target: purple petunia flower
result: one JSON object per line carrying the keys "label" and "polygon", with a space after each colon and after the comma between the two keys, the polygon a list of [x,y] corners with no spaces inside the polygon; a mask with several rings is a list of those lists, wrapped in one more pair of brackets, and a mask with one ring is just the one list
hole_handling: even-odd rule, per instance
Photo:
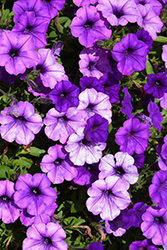
{"label": "purple petunia flower", "polygon": [[68,78],[65,74],[64,67],[60,64],[55,61],[55,58],[51,50],[49,49],[39,49],[38,52],[39,58],[39,62],[37,66],[36,67],[37,70],[39,70],[39,74],[44,86],[46,87],[50,87],[52,89],[54,88],[56,84],[62,80],[68,80]]}
{"label": "purple petunia flower", "polygon": [[40,0],[42,4],[41,8],[42,7],[44,9],[46,9],[46,13],[48,13],[48,18],[50,19],[54,18],[57,14],[58,10],[61,10],[62,9],[65,2],[65,0]]}
{"label": "purple petunia flower", "polygon": [[163,45],[162,48],[162,59],[165,63],[165,67],[167,68],[167,45]]}
{"label": "purple petunia flower", "polygon": [[140,4],[143,6],[147,6],[147,5],[151,8],[152,8],[156,15],[160,15],[160,11],[161,13],[162,6],[160,2],[156,0],[134,0],[136,3],[138,8],[139,3]]}
{"label": "purple petunia flower", "polygon": [[153,40],[151,36],[150,36],[148,32],[142,29],[140,31],[139,29],[136,33],[137,38],[142,41],[148,46],[148,50],[147,53],[148,53],[152,46]]}
{"label": "purple petunia flower", "polygon": [[0,184],[0,218],[5,224],[12,223],[18,219],[20,215],[20,210],[15,204],[13,198],[13,196],[15,192],[14,187],[14,183],[8,180],[4,180],[3,182],[1,179]]}
{"label": "purple petunia flower", "polygon": [[155,102],[150,101],[147,108],[149,113],[150,113],[150,117],[153,124],[153,128],[158,130],[159,132],[162,128],[160,124],[160,122],[164,121],[163,120],[163,118],[159,109],[159,108]]}
{"label": "purple petunia flower", "polygon": [[111,52],[114,59],[114,60],[118,62],[118,64],[117,66],[119,71],[124,75],[130,75],[134,69],[135,72],[136,71],[140,71],[144,69],[145,67],[146,60],[146,56],[148,51],[148,48],[146,44],[140,40],[138,40],[137,36],[134,34],[129,33],[124,37],[121,40],[121,42],[115,44],[112,51]]}
{"label": "purple petunia flower", "polygon": [[26,101],[26,102],[19,101],[15,106],[14,114],[12,109],[11,111],[11,107],[9,108],[5,108],[2,112],[1,110],[0,119],[0,123],[2,124],[0,127],[0,133],[3,139],[7,141],[12,142],[15,140],[18,144],[22,144],[27,145],[32,141],[34,140],[34,134],[37,134],[41,129],[43,125],[42,119],[40,115],[36,113],[34,113],[34,106]]}
{"label": "purple petunia flower", "polygon": [[26,235],[27,233],[27,238],[24,239],[22,247],[23,250],[35,250],[39,249],[48,250],[66,250],[69,248],[68,247],[65,241],[62,240],[66,238],[66,235],[64,231],[61,226],[57,223],[50,222],[46,224],[42,223],[34,224],[30,227],[28,229]]}
{"label": "purple petunia flower", "polygon": [[79,7],[82,6],[86,5],[93,4],[93,5],[97,3],[97,0],[73,0],[73,3]]}
{"label": "purple petunia flower", "polygon": [[129,247],[129,250],[144,250],[142,249],[149,250],[158,250],[156,246],[153,244],[151,240],[148,240],[146,239],[142,241],[136,241],[131,243]]}
{"label": "purple petunia flower", "polygon": [[118,237],[119,235],[119,237],[123,235],[126,231],[126,229],[124,227],[124,223],[122,219],[122,215],[123,215],[125,210],[122,210],[119,216],[117,216],[114,220],[110,221],[106,220],[105,223],[105,229],[107,233],[107,234],[111,234],[111,232],[114,236]]}
{"label": "purple petunia flower", "polygon": [[163,109],[167,110],[167,93],[164,93],[163,97],[162,97],[158,100],[160,100],[160,105]]}
{"label": "purple petunia flower", "polygon": [[138,174],[136,166],[134,164],[134,158],[127,153],[119,152],[114,155],[108,154],[106,155],[102,158],[101,159],[99,165],[99,170],[101,171],[99,175],[99,179],[103,179],[107,177],[108,176],[116,176],[122,179],[124,182],[127,190],[130,186],[130,184],[133,184],[137,182],[139,174]]}
{"label": "purple petunia flower", "polygon": [[163,97],[164,93],[167,93],[167,76],[163,73],[158,73],[156,75],[152,74],[149,74],[147,77],[147,82],[144,86],[144,91],[148,93],[148,94],[152,94],[154,98],[159,98]]}
{"label": "purple petunia flower", "polygon": [[51,88],[47,87],[44,86],[41,79],[39,78],[41,77],[38,77],[33,80],[36,86],[35,89],[37,91],[34,91],[29,85],[28,87],[28,91],[30,92],[35,96],[40,96],[44,98],[48,97],[48,95],[51,91]]}
{"label": "purple petunia flower", "polygon": [[28,35],[19,35],[15,32],[11,31],[4,31],[1,36],[0,47],[0,55],[1,59],[0,62],[0,66],[4,66],[6,71],[10,74],[15,75],[21,74],[25,73],[26,69],[26,68],[30,68],[36,66],[38,62],[39,61],[37,52],[35,51],[35,47],[31,37]]}
{"label": "purple petunia flower", "polygon": [[71,107],[65,112],[63,112],[59,113],[59,112],[55,110],[55,108],[50,109],[46,115],[46,118],[44,118],[44,124],[46,125],[45,130],[45,134],[46,134],[48,138],[52,139],[54,141],[60,140],[61,143],[64,144],[66,143],[69,136],[77,131],[78,128],[83,127],[86,125],[86,113],[83,111],[81,111],[76,108]]}
{"label": "purple petunia flower", "polygon": [[111,35],[111,30],[108,25],[107,21],[102,19],[99,12],[97,12],[97,10],[94,6],[84,5],[83,7],[79,8],[77,12],[76,13],[76,17],[74,17],[72,21],[70,26],[72,35],[79,38],[79,43],[87,48],[91,47],[94,45],[95,41],[102,39],[109,39]]}
{"label": "purple petunia flower", "polygon": [[26,209],[29,214],[32,215],[39,215],[43,213],[46,209],[47,207],[52,206],[54,202],[57,197],[56,192],[53,188],[50,187],[51,182],[45,174],[44,174],[37,173],[33,176],[29,174],[24,174],[23,176],[19,176],[19,177],[15,185],[15,189],[16,191],[14,195],[14,200],[17,206],[23,209]]}
{"label": "purple petunia flower", "polygon": [[68,111],[66,110],[70,107],[77,107],[79,103],[78,97],[79,93],[79,88],[73,84],[69,81],[63,81],[65,80],[58,82],[54,88],[49,94],[49,98],[51,99],[53,104],[55,104],[55,109],[60,112]]}
{"label": "purple petunia flower", "polygon": [[151,239],[154,244],[157,245],[165,245],[163,244],[167,243],[167,209],[163,208],[148,207],[146,211],[142,216],[142,218],[143,222],[142,222],[141,226],[140,226],[144,236],[149,239]]}
{"label": "purple petunia flower", "polygon": [[108,21],[112,26],[116,26],[120,25],[124,26],[129,22],[134,23],[136,22],[138,17],[139,17],[138,11],[137,11],[135,2],[131,0],[98,0],[98,2],[97,9],[102,12],[102,14]]}
{"label": "purple petunia flower", "polygon": [[46,36],[46,32],[49,24],[49,20],[48,19],[44,19],[41,17],[36,17],[34,12],[27,12],[27,11],[22,15],[21,15],[19,20],[18,21],[14,26],[12,30],[19,34],[27,34],[31,36],[33,40],[35,47],[36,48],[38,49],[43,47],[47,45]]}
{"label": "purple petunia flower", "polygon": [[137,154],[133,155],[133,157],[135,161],[134,165],[137,167],[142,168],[144,167],[145,156],[142,154]]}
{"label": "purple petunia flower", "polygon": [[167,189],[167,171],[163,171],[161,170],[157,172],[156,172],[153,177],[152,179],[152,183],[149,187],[149,196],[150,196],[153,203],[157,203],[160,208],[167,208],[167,199],[166,195]]}
{"label": "purple petunia flower", "polygon": [[78,172],[76,168],[75,168],[70,160],[69,161],[68,154],[64,149],[62,145],[57,145],[50,147],[48,150],[48,154],[46,155],[42,158],[42,162],[40,164],[41,170],[46,173],[48,173],[47,175],[49,179],[52,183],[57,184],[61,183],[65,180],[70,181],[77,176]]}
{"label": "purple petunia flower", "polygon": [[90,164],[98,162],[102,155],[102,151],[105,149],[106,145],[106,143],[102,142],[96,143],[94,144],[86,139],[85,137],[84,128],[82,127],[78,129],[76,133],[71,135],[68,140],[66,145],[65,148],[66,151],[69,152],[69,157],[72,162],[76,165],[81,166],[85,164],[86,163]]}
{"label": "purple petunia flower", "polygon": [[92,88],[96,89],[98,91],[97,89],[99,85],[99,79],[95,78],[97,77],[92,77],[82,76],[84,77],[80,78],[80,82],[79,83],[82,89],[80,90],[83,91],[87,88],[90,88],[88,89]]}
{"label": "purple petunia flower", "polygon": [[140,154],[144,152],[148,144],[147,138],[148,140],[149,136],[149,128],[147,125],[147,124],[142,123],[141,124],[137,118],[133,119],[131,118],[129,119],[123,123],[123,127],[119,128],[115,135],[116,138],[115,141],[119,146],[120,144],[120,149],[122,152],[126,152],[131,155],[135,152],[138,154]]}
{"label": "purple petunia flower", "polygon": [[98,242],[94,242],[90,243],[87,249],[88,250],[103,250],[103,247],[101,242],[100,241]]}
{"label": "purple petunia flower", "polygon": [[129,119],[135,116],[132,114],[131,113],[131,112],[133,108],[133,106],[131,104],[131,96],[128,91],[128,88],[126,87],[124,87],[122,91],[124,94],[124,99],[122,101],[122,107],[121,109],[122,113],[126,115],[127,117],[127,119]]}
{"label": "purple petunia flower", "polygon": [[124,183],[119,177],[115,176],[110,176],[103,180],[98,180],[94,182],[87,192],[90,197],[87,199],[86,204],[88,211],[90,211],[95,215],[101,214],[100,215],[100,217],[104,220],[112,220],[116,218],[120,213],[120,209],[121,210],[125,209],[128,206],[130,202],[130,198],[129,194],[126,189]]}

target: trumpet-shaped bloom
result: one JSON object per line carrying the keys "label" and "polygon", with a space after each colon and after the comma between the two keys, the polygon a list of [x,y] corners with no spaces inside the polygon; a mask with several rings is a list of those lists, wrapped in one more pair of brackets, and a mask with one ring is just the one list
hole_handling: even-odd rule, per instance
{"label": "trumpet-shaped bloom", "polygon": [[154,245],[153,244],[151,240],[148,240],[146,239],[142,241],[136,241],[131,243],[133,244],[130,244],[129,249],[130,250],[137,250],[141,249],[142,250],[142,249],[151,250],[158,250],[156,246]]}
{"label": "trumpet-shaped bloom", "polygon": [[2,112],[1,110],[0,119],[0,123],[2,124],[0,127],[0,133],[3,139],[7,141],[12,142],[15,140],[18,144],[22,144],[27,145],[32,141],[33,141],[35,137],[34,134],[37,134],[41,129],[43,125],[42,119],[40,115],[36,113],[34,113],[34,109],[33,105],[27,102],[28,101],[24,102],[21,101],[12,107],[8,108],[5,108]]}
{"label": "trumpet-shaped bloom", "polygon": [[160,122],[164,121],[163,120],[163,118],[160,112],[159,108],[155,102],[150,101],[148,105],[148,112],[150,113],[150,117],[153,124],[153,128],[157,129],[159,132],[162,128],[160,124]]}
{"label": "trumpet-shaped bloom", "polygon": [[64,231],[61,226],[57,223],[50,222],[46,224],[42,223],[34,224],[30,227],[28,229],[26,235],[27,233],[27,238],[24,239],[22,247],[23,250],[35,250],[39,249],[44,250],[67,250],[68,248],[67,244],[62,240],[66,238],[66,235]]}

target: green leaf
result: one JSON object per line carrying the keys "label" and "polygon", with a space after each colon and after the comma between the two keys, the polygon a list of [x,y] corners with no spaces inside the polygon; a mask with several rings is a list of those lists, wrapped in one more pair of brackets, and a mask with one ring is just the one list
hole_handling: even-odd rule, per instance
{"label": "green leaf", "polygon": [[75,206],[74,202],[71,207],[71,213],[77,213],[78,212],[75,207]]}
{"label": "green leaf", "polygon": [[148,74],[154,74],[153,68],[151,64],[148,59],[148,56],[147,58],[146,65],[145,66],[147,75]]}
{"label": "green leaf", "polygon": [[1,165],[0,168],[0,178],[5,178],[10,177],[11,174],[15,172],[14,170],[7,166],[3,165]]}
{"label": "green leaf", "polygon": [[161,36],[159,36],[153,41],[163,43],[167,43],[167,37]]}

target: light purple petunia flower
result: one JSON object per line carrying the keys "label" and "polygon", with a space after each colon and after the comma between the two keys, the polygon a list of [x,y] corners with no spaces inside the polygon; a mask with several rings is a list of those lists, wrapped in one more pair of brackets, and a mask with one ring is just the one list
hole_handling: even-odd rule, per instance
{"label": "light purple petunia flower", "polygon": [[101,214],[100,215],[100,217],[104,220],[112,220],[116,218],[120,213],[120,211],[124,209],[128,206],[130,202],[130,198],[129,194],[126,189],[124,183],[119,177],[115,176],[110,176],[103,180],[98,180],[94,182],[87,192],[90,197],[87,199],[86,204],[88,211],[90,211],[95,215]]}
{"label": "light purple petunia flower", "polygon": [[87,249],[88,250],[103,250],[103,247],[101,242],[100,241],[98,242],[94,242],[90,243]]}
{"label": "light purple petunia flower", "polygon": [[84,48],[81,52],[79,56],[80,58],[79,65],[79,69],[81,73],[85,76],[91,77],[95,77],[99,79],[103,74],[107,72],[111,72],[112,74],[112,71],[108,57],[108,51],[102,48],[100,48],[96,46],[95,46],[91,48]]}
{"label": "light purple petunia flower", "polygon": [[119,71],[124,75],[128,75],[132,74],[132,71],[140,71],[144,69],[145,67],[146,60],[146,56],[148,51],[148,48],[146,44],[140,40],[139,41],[137,37],[135,34],[129,33],[124,37],[122,38],[120,42],[115,44],[112,51],[111,52],[114,59],[114,60],[118,62],[118,64],[117,66]]}
{"label": "light purple petunia flower", "polygon": [[80,7],[81,6],[93,4],[93,5],[97,3],[97,0],[73,0],[73,2],[76,6]]}
{"label": "light purple petunia flower", "polygon": [[151,5],[149,4],[144,6],[140,4],[137,6],[140,14],[140,18],[137,19],[137,23],[140,27],[144,28],[144,30],[148,31],[149,35],[153,38],[151,39],[156,39],[157,37],[157,32],[161,32],[161,27],[162,29],[163,24],[160,18],[156,14],[153,10]]}
{"label": "light purple petunia flower", "polygon": [[35,48],[38,49],[43,47],[47,45],[46,37],[46,33],[49,23],[49,19],[44,19],[41,17],[37,17],[35,16],[35,12],[27,12],[27,11],[22,15],[21,15],[19,20],[18,21],[14,26],[12,30],[19,34],[27,34],[31,36],[33,40]]}
{"label": "light purple petunia flower", "polygon": [[14,183],[8,180],[4,180],[3,182],[1,179],[0,184],[0,218],[5,224],[12,223],[18,219],[20,215],[20,210],[15,204],[13,198],[13,196],[15,192],[14,187]]}
{"label": "light purple petunia flower", "polygon": [[167,45],[163,45],[162,48],[162,59],[165,63],[165,67],[167,68]]}
{"label": "light purple petunia flower", "polygon": [[148,140],[149,136],[149,128],[147,125],[147,124],[142,123],[141,124],[137,118],[133,119],[131,118],[129,119],[123,123],[123,127],[120,127],[116,133],[115,135],[116,137],[115,141],[119,146],[120,144],[120,149],[122,152],[126,152],[131,155],[135,152],[138,154],[140,154],[144,152],[148,144],[147,138]]}
{"label": "light purple petunia flower", "polygon": [[0,66],[4,66],[6,71],[10,74],[15,75],[21,74],[25,73],[26,69],[26,68],[30,68],[36,66],[39,60],[37,52],[35,51],[35,47],[31,37],[28,35],[18,35],[16,32],[12,31],[7,31],[7,30],[2,33],[1,37],[0,46],[0,55],[1,59],[0,62]]}
{"label": "light purple petunia flower", "polygon": [[132,226],[139,227],[142,221],[141,216],[142,218],[142,215],[146,210],[149,206],[144,204],[143,202],[139,202],[135,204],[134,204],[133,208],[128,210],[128,211],[123,214],[122,219],[124,223],[124,228],[128,229]]}
{"label": "light purple petunia flower", "polygon": [[134,23],[136,22],[138,17],[139,17],[138,11],[137,11],[135,2],[132,0],[98,0],[98,2],[97,9],[102,12],[102,14],[108,21],[112,26],[116,26],[120,25],[124,26],[129,22]]}
{"label": "light purple petunia flower", "polygon": [[159,109],[159,108],[155,102],[150,101],[147,108],[149,113],[150,113],[150,117],[153,124],[153,128],[158,130],[159,132],[162,128],[160,124],[160,122],[164,121],[163,120],[163,118]]}
{"label": "light purple petunia flower", "polygon": [[54,18],[57,14],[58,10],[61,10],[63,8],[65,1],[66,0],[41,0],[43,10],[44,9],[46,8],[46,12],[48,12],[48,18],[50,19]]}
{"label": "light purple petunia flower", "polygon": [[42,223],[34,224],[30,227],[28,229],[26,235],[27,233],[27,238],[24,239],[22,247],[23,250],[35,250],[39,249],[48,250],[67,250],[68,248],[67,243],[64,241],[63,241],[66,237],[66,235],[62,227],[57,223],[50,222],[46,224]]}
{"label": "light purple petunia flower", "polygon": [[142,241],[135,241],[130,244],[129,249],[130,250],[140,250],[138,249],[145,250],[143,249],[150,250],[158,250],[156,246],[153,244],[151,240],[148,240],[146,239]]}
{"label": "light purple petunia flower", "polygon": [[55,104],[55,108],[58,112],[62,112],[67,111],[68,108],[73,107],[77,107],[79,103],[78,97],[79,93],[79,88],[75,85],[70,82],[71,81],[67,81],[61,80],[63,81],[58,82],[54,88],[49,94],[49,98],[51,99],[53,104]]}
{"label": "light purple petunia flower", "polygon": [[156,75],[152,74],[149,74],[147,77],[147,82],[144,86],[144,91],[149,94],[152,94],[154,98],[159,98],[163,97],[164,93],[167,93],[167,76],[163,73],[157,73]]}
{"label": "light purple petunia flower", "polygon": [[41,77],[38,77],[33,80],[36,86],[35,85],[35,90],[33,90],[29,85],[28,87],[28,91],[30,92],[35,96],[40,96],[44,98],[47,98],[49,93],[51,92],[51,88],[47,87],[44,86],[41,79],[39,78]]}
{"label": "light purple petunia flower", "polygon": [[41,129],[43,125],[42,119],[40,115],[36,113],[34,113],[34,106],[26,101],[26,102],[19,101],[15,106],[14,112],[14,114],[12,109],[11,111],[11,107],[9,108],[5,108],[2,112],[1,110],[0,119],[0,123],[2,124],[0,127],[0,133],[3,139],[7,141],[12,142],[15,140],[18,144],[22,144],[27,145],[32,141],[33,141],[35,137],[34,134],[37,134]]}
{"label": "light purple petunia flower", "polygon": [[166,195],[167,189],[167,171],[163,171],[161,170],[157,172],[156,172],[153,177],[152,179],[152,183],[149,187],[149,196],[150,196],[153,203],[157,203],[157,205],[161,208],[167,208],[167,199]]}
{"label": "light purple petunia flower", "polygon": [[57,184],[61,183],[65,180],[70,181],[77,176],[78,172],[77,170],[69,159],[68,157],[68,153],[65,151],[63,146],[61,145],[57,145],[50,147],[48,150],[48,154],[46,155],[42,158],[42,162],[40,164],[41,170],[46,173],[48,173],[47,175],[49,179],[52,183]]}
{"label": "light purple petunia flower", "polygon": [[147,5],[151,8],[152,8],[156,15],[160,15],[160,14],[162,7],[161,3],[159,1],[155,0],[133,0],[136,2],[137,8],[139,4],[143,6],[147,6]]}
{"label": "light purple petunia flower", "polygon": [[142,222],[141,226],[140,226],[144,236],[149,239],[151,239],[154,244],[157,245],[165,245],[163,244],[167,243],[167,209],[163,208],[149,207],[146,211],[142,216],[142,218],[143,222]]}
{"label": "light purple petunia flower", "polygon": [[76,13],[76,17],[74,17],[72,21],[70,26],[72,35],[79,38],[79,43],[87,48],[91,47],[94,45],[95,41],[102,39],[109,39],[112,33],[107,21],[101,18],[100,14],[94,6],[84,5],[83,7],[79,8],[77,12]]}
{"label": "light purple petunia flower", "polygon": [[37,173],[32,176],[31,174],[27,173],[19,177],[15,185],[15,189],[16,191],[14,195],[14,200],[16,204],[19,208],[26,209],[29,214],[32,215],[39,215],[43,213],[46,209],[47,207],[52,206],[56,198],[57,198],[56,191],[52,188],[50,186],[51,183],[47,176],[44,174]]}
{"label": "light purple petunia flower", "polygon": [[58,82],[62,80],[68,80],[68,78],[65,74],[64,67],[60,64],[55,61],[55,58],[51,50],[49,49],[39,49],[38,52],[39,58],[39,62],[37,66],[36,67],[37,70],[39,70],[39,74],[44,86],[47,87],[51,87],[49,88],[53,89],[57,83]]}
{"label": "light purple petunia flower", "polygon": [[99,170],[101,171],[99,174],[99,179],[103,179],[107,177],[108,176],[116,176],[122,179],[122,180],[125,184],[127,190],[128,188],[129,190],[130,184],[133,184],[137,182],[139,175],[136,167],[134,164],[134,158],[127,153],[119,152],[113,156],[112,154],[108,154],[101,158],[99,165]]}
{"label": "light purple petunia flower", "polygon": [[46,118],[44,118],[44,124],[46,125],[45,130],[45,134],[46,134],[48,138],[52,139],[54,141],[60,140],[61,143],[64,144],[66,143],[69,136],[77,131],[78,128],[83,127],[86,125],[86,113],[83,111],[81,111],[76,108],[71,107],[66,111],[61,113],[55,110],[55,108],[50,109],[46,115]]}
{"label": "light purple petunia flower", "polygon": [[112,114],[111,109],[111,104],[109,100],[109,96],[103,93],[99,92],[98,93],[95,89],[91,88],[92,89],[86,89],[82,92],[79,95],[79,104],[78,109],[81,110],[85,111],[87,114],[87,119],[88,119],[95,114],[98,114],[107,119],[109,123],[111,122],[111,118]]}
{"label": "light purple petunia flower", "polygon": [[107,233],[107,234],[111,234],[112,233],[115,237],[119,237],[123,235],[126,231],[126,229],[124,227],[124,223],[122,219],[122,215],[123,215],[125,210],[122,210],[119,216],[117,216],[114,220],[110,221],[106,220],[105,223],[105,229]]}
{"label": "light purple petunia flower", "polygon": [[66,145],[65,148],[66,151],[69,152],[69,157],[72,162],[76,165],[81,166],[85,164],[86,163],[90,164],[97,163],[102,156],[102,152],[105,148],[106,147],[106,143],[102,142],[96,143],[94,144],[86,139],[85,137],[84,128],[82,127],[78,129],[76,133],[71,135],[68,140]]}
{"label": "light purple petunia flower", "polygon": [[126,115],[127,117],[127,119],[129,119],[135,116],[130,112],[133,110],[133,106],[131,104],[131,96],[128,91],[128,88],[126,87],[124,87],[122,91],[124,94],[124,99],[122,101],[122,105],[121,109],[122,113]]}
{"label": "light purple petunia flower", "polygon": [[160,105],[163,109],[167,110],[167,93],[164,93],[163,97],[162,97],[158,100],[160,100]]}

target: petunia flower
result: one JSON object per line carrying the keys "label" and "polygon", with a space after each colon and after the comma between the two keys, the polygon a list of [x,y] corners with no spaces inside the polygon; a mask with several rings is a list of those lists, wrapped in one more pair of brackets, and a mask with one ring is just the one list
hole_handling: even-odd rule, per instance
{"label": "petunia flower", "polygon": [[87,249],[88,250],[103,250],[104,249],[101,242],[99,240],[98,242],[94,242],[90,243]]}
{"label": "petunia flower", "polygon": [[92,5],[96,4],[97,0],[73,0],[73,3],[79,7],[82,6],[92,4],[94,4]]}
{"label": "petunia flower", "polygon": [[126,87],[124,87],[122,91],[124,94],[124,99],[122,101],[122,105],[121,109],[122,113],[126,115],[127,117],[127,119],[129,119],[133,117],[134,116],[131,112],[133,109],[133,107],[131,103],[131,96],[128,91],[128,88]]}
{"label": "petunia flower", "polygon": [[155,102],[152,102],[150,101],[147,108],[149,113],[150,113],[150,117],[153,124],[153,128],[158,130],[159,132],[162,128],[160,124],[160,122],[164,121],[163,120],[163,118],[160,112],[159,108]]}
{"label": "petunia flower", "polygon": [[151,250],[158,250],[158,248],[153,244],[151,240],[146,239],[142,241],[135,241],[130,244],[129,249],[130,250],[137,250],[141,249],[142,250],[142,249]]}
{"label": "petunia flower", "polygon": [[42,223],[34,224],[30,227],[28,229],[26,235],[27,233],[27,238],[25,238],[22,245],[22,249],[25,250],[35,250],[39,249],[48,250],[66,250],[69,248],[64,240],[66,237],[66,235],[62,227],[57,223],[50,222],[46,224]]}
{"label": "petunia flower", "polygon": [[107,234],[111,234],[112,233],[115,237],[119,237],[123,235],[126,231],[126,229],[124,227],[124,223],[122,219],[122,214],[123,216],[124,212],[126,209],[125,210],[121,210],[121,211],[120,215],[115,218],[114,220],[110,221],[106,220],[105,223],[105,229],[107,233]]}
{"label": "petunia flower", "polygon": [[14,113],[10,106],[10,108],[5,108],[2,112],[1,110],[0,119],[0,123],[2,124],[0,127],[0,133],[3,139],[7,141],[12,142],[15,140],[18,144],[22,144],[27,145],[32,141],[33,141],[35,137],[34,134],[37,134],[41,129],[43,125],[42,119],[40,115],[36,113],[34,113],[34,109],[33,105],[28,102],[24,102],[20,101],[15,106]]}

